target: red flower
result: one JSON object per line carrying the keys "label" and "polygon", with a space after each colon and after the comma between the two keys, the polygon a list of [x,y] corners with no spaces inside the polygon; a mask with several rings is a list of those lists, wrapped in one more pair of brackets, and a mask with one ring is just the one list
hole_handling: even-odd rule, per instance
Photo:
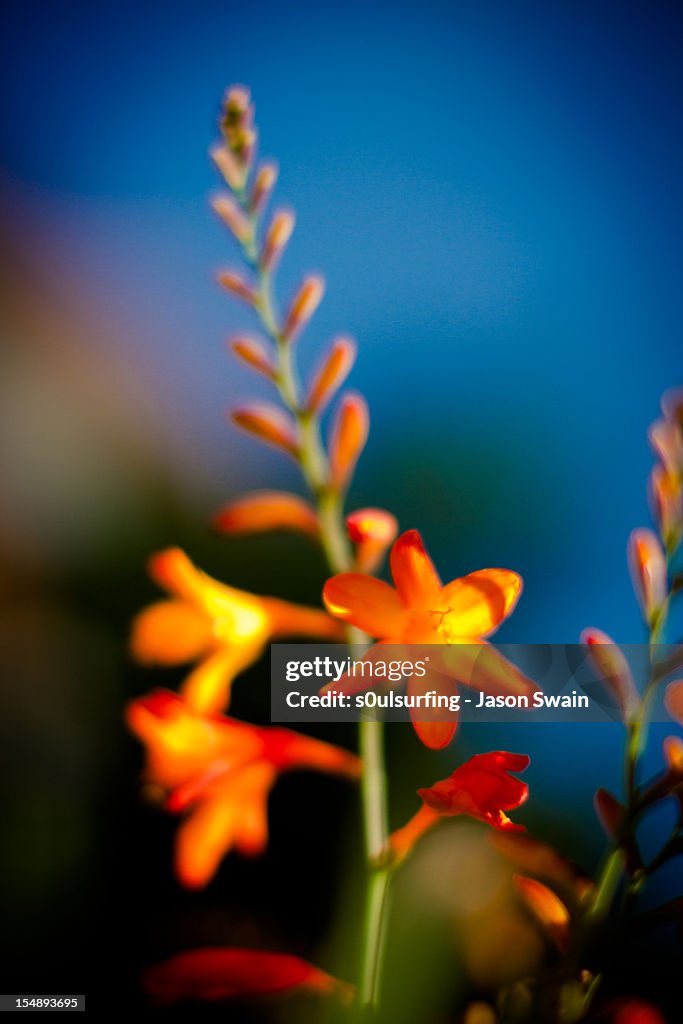
{"label": "red flower", "polygon": [[177,833],[175,860],[178,878],[187,888],[201,888],[210,881],[223,857],[233,848],[245,856],[255,856],[266,848],[268,838],[267,801],[280,773],[289,769],[305,768],[359,778],[360,766],[357,756],[336,746],[281,728],[252,726],[224,716],[198,714],[177,694],[159,690],[130,704],[127,713],[129,727],[147,746],[146,781],[165,790],[167,810],[186,815]]}
{"label": "red flower", "polygon": [[158,1004],[169,1004],[184,1000],[198,1000],[217,1001],[235,998],[240,999],[283,994],[295,990],[323,993],[334,993],[346,998],[350,992],[349,986],[302,959],[291,955],[246,949],[217,947],[193,950],[176,955],[147,969],[143,975],[143,986],[147,995]]}
{"label": "red flower", "polygon": [[519,807],[528,798],[528,786],[508,773],[525,771],[530,761],[527,755],[498,751],[475,756],[455,770],[447,779],[435,783],[432,787],[418,790],[418,795],[423,799],[423,806],[405,826],[392,835],[391,844],[396,856],[403,857],[410,851],[417,840],[442,817],[451,817],[463,814],[483,821],[501,831],[525,831],[524,825],[512,822],[505,812]]}

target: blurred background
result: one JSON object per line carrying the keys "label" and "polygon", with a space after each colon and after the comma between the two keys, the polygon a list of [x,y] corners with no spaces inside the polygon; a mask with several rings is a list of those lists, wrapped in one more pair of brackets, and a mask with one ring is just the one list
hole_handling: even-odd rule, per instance
{"label": "blurred background", "polygon": [[[219,504],[248,487],[295,485],[294,470],[232,429],[224,415],[236,398],[266,393],[255,377],[229,360],[224,341],[252,321],[213,283],[215,270],[236,261],[232,242],[206,205],[217,179],[207,156],[223,89],[233,81],[251,86],[264,154],[281,162],[277,198],[295,207],[299,221],[280,278],[285,299],[306,270],[324,270],[328,294],[300,349],[305,368],[334,333],[351,333],[361,346],[352,381],[370,400],[373,430],[352,491],[352,505],[382,504],[422,531],[445,579],[491,564],[515,568],[525,577],[525,596],[500,637],[511,642],[575,642],[583,626],[599,626],[620,642],[644,639],[624,560],[628,532],[649,522],[645,483],[652,462],[645,435],[662,391],[683,381],[680,337],[683,15],[677,4],[405,3],[178,3],[56,4],[27,1],[3,4],[0,309],[0,571],[2,668],[0,881],[3,991],[87,992],[92,1001],[136,999],[139,966],[194,944],[233,942],[291,949],[352,976],[359,893],[346,868],[359,859],[355,797],[341,785],[302,776],[280,782],[272,802],[273,841],[264,863],[229,860],[206,893],[181,893],[169,873],[174,822],[138,803],[140,752],[121,727],[123,703],[152,685],[174,685],[177,676],[135,670],[125,653],[129,618],[155,594],[143,570],[147,554],[172,542],[187,548],[206,570],[244,588],[316,602],[325,571],[305,541],[283,537],[231,543],[211,536],[207,522]],[[518,817],[589,870],[599,861],[604,842],[591,810],[595,785],[619,786],[622,735],[618,725],[586,729],[469,727],[446,755],[429,754],[399,725],[388,729],[396,825],[415,808],[414,792],[477,750],[505,747],[530,752],[532,800]],[[446,851],[433,844],[397,896],[410,912],[395,934],[389,965],[396,1021],[413,1019],[435,972],[462,988],[463,969],[484,990],[514,935],[484,929],[478,953],[458,956],[463,922],[494,908],[502,869],[480,829],[464,826]],[[236,714],[268,720],[267,665],[236,686]],[[320,734],[352,745],[353,733],[340,727]],[[451,936],[437,957],[427,936]],[[653,732],[652,767],[658,767],[661,730]],[[649,896],[656,903],[672,880],[664,878]]]}

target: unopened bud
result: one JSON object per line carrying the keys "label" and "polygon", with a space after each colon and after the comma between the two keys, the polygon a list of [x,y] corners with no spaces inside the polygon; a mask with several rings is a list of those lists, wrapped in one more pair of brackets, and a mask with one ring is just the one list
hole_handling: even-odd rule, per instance
{"label": "unopened bud", "polygon": [[329,449],[330,457],[331,483],[338,489],[344,489],[348,484],[358,459],[366,443],[369,430],[369,415],[367,405],[362,396],[355,394],[347,394],[341,399],[333,426]]}
{"label": "unopened bud", "polygon": [[593,663],[601,677],[617,699],[624,721],[630,721],[636,714],[640,706],[640,702],[635,682],[628,663],[620,647],[605,633],[596,629],[585,629],[581,635],[581,643],[587,647]]}
{"label": "unopened bud", "polygon": [[655,626],[667,597],[667,568],[664,553],[656,535],[650,529],[635,529],[629,538],[628,555],[633,584],[647,622],[651,629]]}
{"label": "unopened bud", "polygon": [[356,546],[356,567],[361,572],[371,574],[378,568],[386,551],[396,538],[398,531],[398,522],[390,512],[379,508],[364,508],[349,514],[345,520],[349,537]]}
{"label": "unopened bud", "polygon": [[276,182],[278,174],[278,170],[276,165],[271,163],[266,163],[261,165],[257,170],[254,179],[249,203],[251,212],[255,214],[260,214],[266,205]]}
{"label": "unopened bud", "polygon": [[309,412],[322,412],[346,379],[354,363],[356,354],[356,346],[354,341],[349,338],[342,337],[335,340],[327,353],[312,382],[306,403],[306,407]]}
{"label": "unopened bud", "polygon": [[254,339],[239,337],[230,340],[229,344],[232,351],[237,357],[267,378],[272,380],[275,374],[275,366],[271,355],[263,343]]}
{"label": "unopened bud", "polygon": [[653,467],[649,482],[650,500],[653,514],[657,522],[662,539],[667,551],[671,552],[675,550],[680,542],[683,531],[683,484],[679,475],[674,475],[663,465],[658,464]]}
{"label": "unopened bud", "polygon": [[294,298],[288,311],[283,330],[283,336],[290,341],[295,338],[310,320],[321,302],[324,292],[324,280],[318,276],[311,276],[306,278]]}
{"label": "unopened bud", "polygon": [[265,237],[261,259],[261,269],[266,272],[271,272],[278,263],[294,229],[295,221],[294,213],[283,210],[277,212],[274,216]]}
{"label": "unopened bud", "polygon": [[214,210],[226,225],[238,241],[243,244],[247,243],[251,238],[253,231],[251,223],[239,205],[230,195],[219,195],[212,199],[211,204]]}
{"label": "unopened bud", "polygon": [[561,952],[566,952],[569,936],[570,915],[565,905],[551,889],[534,879],[519,875],[514,875],[513,880],[520,895],[533,915]]}
{"label": "unopened bud", "polygon": [[683,726],[683,680],[677,680],[670,683],[667,687],[665,693],[665,706],[667,711],[671,716],[675,720]]}
{"label": "unopened bud", "polygon": [[214,518],[214,526],[222,532],[234,535],[250,534],[282,529],[305,533],[315,537],[319,534],[318,519],[315,511],[308,502],[296,495],[285,492],[271,491],[259,491],[242,497],[225,506]]}
{"label": "unopened bud", "polygon": [[298,455],[298,445],[294,425],[287,415],[275,406],[264,403],[240,408],[231,413],[231,417],[234,423],[266,443],[285,451],[296,459]]}
{"label": "unopened bud", "polygon": [[623,823],[625,810],[622,804],[610,793],[605,789],[601,788],[595,793],[594,804],[597,816],[605,832],[609,838],[614,839],[618,837]]}
{"label": "unopened bud", "polygon": [[210,154],[216,166],[229,186],[235,191],[239,191],[244,187],[246,176],[246,167],[225,144],[216,144],[210,149]]}
{"label": "unopened bud", "polygon": [[254,288],[248,284],[240,274],[231,270],[227,270],[219,273],[218,280],[221,285],[233,294],[253,306],[257,303],[258,297]]}

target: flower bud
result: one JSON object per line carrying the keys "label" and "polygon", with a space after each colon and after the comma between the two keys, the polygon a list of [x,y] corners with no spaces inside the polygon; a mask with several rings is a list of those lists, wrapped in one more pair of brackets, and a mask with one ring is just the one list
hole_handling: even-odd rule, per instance
{"label": "flower bud", "polygon": [[636,529],[631,534],[628,545],[628,556],[634,588],[648,624],[651,629],[655,624],[667,597],[667,570],[665,557],[658,539],[650,529]]}
{"label": "flower bud", "polygon": [[249,338],[239,337],[230,340],[229,345],[234,354],[241,360],[272,381],[275,374],[275,368],[272,357],[262,342]]}
{"label": "flower bud", "polygon": [[346,524],[349,537],[356,546],[356,566],[359,572],[371,574],[377,569],[386,551],[396,538],[398,531],[398,522],[390,512],[377,508],[365,508],[352,513],[346,517]]}
{"label": "flower bud", "polygon": [[271,491],[259,491],[242,497],[226,505],[214,518],[214,526],[222,532],[232,535],[251,534],[281,529],[302,532],[317,538],[319,534],[317,515],[311,505],[296,495],[285,492]]}
{"label": "flower bud", "polygon": [[683,776],[683,740],[678,736],[673,735],[665,738],[663,742],[663,753],[665,762],[669,771]]}
{"label": "flower bud", "polygon": [[651,425],[648,432],[648,438],[653,449],[669,473],[675,476],[683,474],[683,431],[671,419],[660,419]]}
{"label": "flower bud", "polygon": [[265,163],[258,168],[255,175],[249,202],[251,212],[255,214],[260,214],[266,205],[277,180],[278,174],[278,169],[276,165],[272,163]]}
{"label": "flower bud", "polygon": [[248,168],[256,144],[256,133],[253,129],[254,108],[250,101],[250,92],[245,86],[233,86],[228,89],[225,97],[220,122],[220,127],[228,147],[245,167]]}
{"label": "flower bud", "polygon": [[248,284],[240,274],[230,270],[219,272],[218,279],[219,284],[236,296],[253,306],[257,303],[258,297],[254,288]]}
{"label": "flower bud", "polygon": [[252,235],[252,226],[238,203],[230,196],[222,194],[213,198],[211,204],[214,210],[241,244],[248,242]]}
{"label": "flower bud", "polygon": [[244,186],[246,178],[246,167],[225,144],[215,144],[210,151],[210,155],[219,171],[222,175],[228,185],[235,191],[240,191]]}
{"label": "flower bud", "polygon": [[278,408],[266,403],[262,403],[244,407],[233,411],[231,417],[234,423],[243,429],[257,437],[264,442],[285,451],[294,457],[298,458],[298,445],[294,426],[289,417]]}
{"label": "flower bud", "polygon": [[471,1002],[467,1007],[463,1019],[463,1024],[497,1024],[498,1017],[490,1004],[482,1001]]}
{"label": "flower bud", "polygon": [[661,537],[667,551],[674,551],[679,544],[683,530],[683,487],[680,477],[669,472],[664,465],[657,464],[653,468],[650,477],[649,487],[651,508],[658,525]]}
{"label": "flower bud", "polygon": [[276,212],[266,234],[260,261],[262,270],[269,273],[276,267],[291,236],[295,225],[295,217],[291,211],[281,210]]}
{"label": "flower bud", "polygon": [[520,895],[533,915],[561,952],[566,952],[569,936],[570,917],[567,908],[557,895],[549,888],[536,880],[522,875],[514,875],[513,880]]}
{"label": "flower bud", "polygon": [[283,331],[285,339],[291,341],[295,338],[311,319],[322,299],[324,292],[324,280],[318,276],[311,276],[306,278],[294,298],[288,311]]}
{"label": "flower bud", "polygon": [[677,426],[678,430],[683,434],[683,388],[671,388],[662,396],[661,403],[662,411],[666,419],[670,421]]}
{"label": "flower bud", "polygon": [[622,651],[608,635],[597,629],[585,629],[581,635],[581,641],[588,649],[593,663],[599,674],[617,699],[624,721],[630,721],[638,711],[640,704],[637,688],[627,661]]}
{"label": "flower bud", "polygon": [[369,417],[367,405],[364,399],[359,394],[347,394],[341,399],[334,421],[329,449],[331,482],[340,491],[348,485],[358,459],[366,443],[369,430]]}
{"label": "flower bud", "polygon": [[334,341],[313,379],[305,406],[309,412],[322,412],[347,377],[354,363],[356,354],[356,344],[351,338],[341,337]]}
{"label": "flower bud", "polygon": [[664,701],[666,709],[669,715],[681,725],[683,725],[683,680],[677,680],[670,683],[666,688]]}
{"label": "flower bud", "polygon": [[597,816],[605,832],[609,838],[614,839],[618,837],[624,818],[625,807],[610,793],[601,787],[596,792],[594,799],[594,805]]}

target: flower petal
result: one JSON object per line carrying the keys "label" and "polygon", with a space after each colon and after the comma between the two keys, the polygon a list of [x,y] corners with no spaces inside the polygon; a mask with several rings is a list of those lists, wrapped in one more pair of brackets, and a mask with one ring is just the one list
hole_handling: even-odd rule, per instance
{"label": "flower petal", "polygon": [[[459,713],[442,708],[434,709],[432,718],[428,713],[425,718],[425,709],[410,707],[410,716],[415,730],[422,743],[430,749],[440,749],[448,745],[456,732]],[[449,698],[457,695],[457,687],[452,679],[435,672],[430,672],[422,677],[411,675],[408,684],[408,696],[418,697],[435,690],[437,695]]]}
{"label": "flower petal", "polygon": [[191,661],[203,655],[211,648],[213,641],[210,618],[191,603],[180,600],[164,600],[152,604],[137,615],[133,623],[130,645],[132,656],[142,664],[175,665]]}
{"label": "flower petal", "polygon": [[236,676],[259,658],[263,649],[262,643],[244,643],[220,647],[214,654],[203,661],[189,674],[182,684],[181,692],[188,706],[197,714],[214,714],[226,709],[230,704],[231,685]]}
{"label": "flower petal", "polygon": [[445,586],[441,593],[439,607],[444,613],[441,627],[449,640],[459,637],[484,637],[493,631],[512,611],[522,590],[522,579],[517,573],[504,569],[484,569],[455,580]]}
{"label": "flower petal", "polygon": [[524,695],[530,698],[536,693],[540,691],[539,687],[501,654],[496,647],[486,641],[472,638],[454,644],[434,646],[432,656],[432,666],[442,672],[450,675],[461,683],[482,691],[493,696]]}
{"label": "flower petal", "polygon": [[143,985],[147,995],[160,1005],[189,999],[212,1000],[255,997],[283,993],[293,989],[304,989],[326,992],[347,989],[344,985],[306,961],[291,955],[239,948],[218,947],[197,949],[179,954],[148,968],[143,974]]}
{"label": "flower petal", "polygon": [[175,864],[177,877],[182,885],[192,890],[205,887],[214,875],[221,861],[230,851],[237,842],[244,813],[251,815],[253,806],[265,805],[269,791],[276,779],[276,770],[266,762],[256,762],[235,773],[214,789],[212,796],[199,802],[182,823],[176,835]]}
{"label": "flower petal", "polygon": [[333,577],[326,582],[323,592],[323,600],[330,614],[351,624],[372,636],[384,638],[399,638],[407,617],[406,610],[400,600],[396,591],[385,582],[370,576],[357,573],[343,573]]}
{"label": "flower petal", "polygon": [[441,588],[441,582],[434,566],[426,551],[421,537],[418,531],[413,529],[402,534],[393,546],[390,557],[391,570],[396,588],[402,600],[411,610],[418,611],[430,610],[437,607]]}

